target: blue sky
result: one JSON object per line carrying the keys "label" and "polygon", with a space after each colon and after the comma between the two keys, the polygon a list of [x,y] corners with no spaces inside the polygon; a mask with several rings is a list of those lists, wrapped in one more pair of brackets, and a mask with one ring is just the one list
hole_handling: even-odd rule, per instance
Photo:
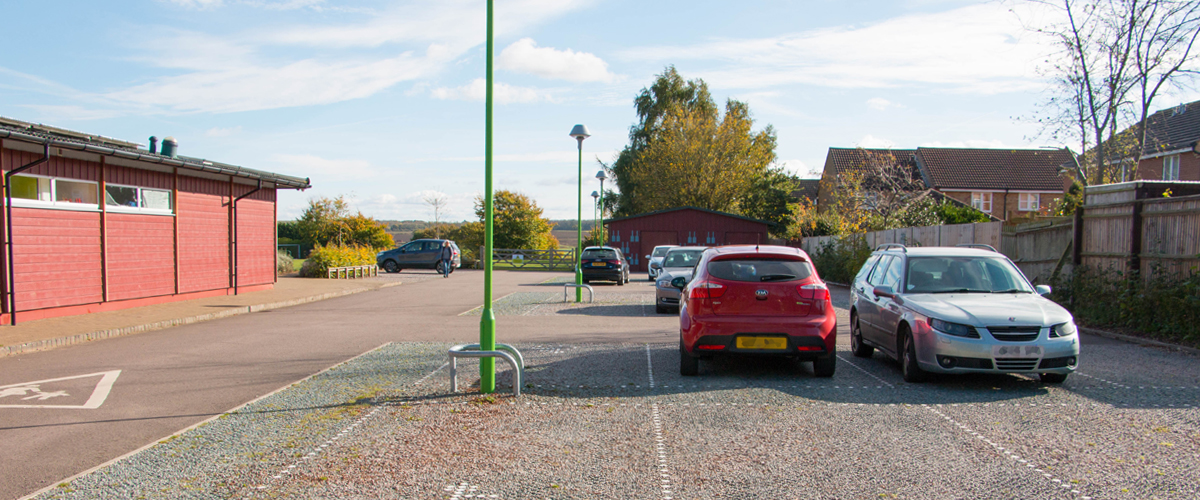
{"label": "blue sky", "polygon": [[[10,49],[0,54],[0,115],[143,143],[152,135],[176,137],[182,154],[313,179],[313,190],[280,192],[279,219],[295,219],[313,196],[346,195],[363,213],[381,219],[432,219],[424,197],[442,192],[450,202],[445,220],[473,219],[473,198],[483,190],[484,1],[480,0],[396,1],[272,0],[10,1],[0,3]],[[497,0],[496,187],[530,194],[551,218],[575,218],[577,171],[575,141],[567,135],[574,124],[585,123],[594,135],[584,143],[584,217],[590,217],[597,157],[608,162],[624,145],[635,116],[631,100],[670,64],[686,78],[704,78],[718,102],[732,97],[749,103],[759,129],[771,123],[777,130],[779,162],[802,175],[820,170],[828,147],[912,147],[921,146],[1038,147],[1037,126],[1026,120],[1047,96],[1037,65],[1053,52],[1047,41],[1023,29],[1018,16],[1032,23],[1046,15],[1022,4],[946,0],[829,1]],[[1165,97],[1160,108],[1180,101]]]}

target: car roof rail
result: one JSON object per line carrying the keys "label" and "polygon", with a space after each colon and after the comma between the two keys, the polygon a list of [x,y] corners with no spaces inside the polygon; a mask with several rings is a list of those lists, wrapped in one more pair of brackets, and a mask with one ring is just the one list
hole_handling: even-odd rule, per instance
{"label": "car roof rail", "polygon": [[959,244],[955,246],[959,247],[976,248],[988,250],[992,252],[999,253],[995,248],[989,245],[985,244],[975,244]]}
{"label": "car roof rail", "polygon": [[887,244],[882,244],[876,247],[875,251],[886,250],[892,248],[898,248],[906,253],[908,248],[905,245],[897,243],[885,243]]}

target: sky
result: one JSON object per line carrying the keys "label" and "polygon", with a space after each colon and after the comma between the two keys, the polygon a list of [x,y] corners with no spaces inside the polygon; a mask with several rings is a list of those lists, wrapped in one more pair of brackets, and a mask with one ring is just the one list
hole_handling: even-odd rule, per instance
{"label": "sky", "polygon": [[[279,220],[295,220],[314,197],[346,196],[352,207],[379,220],[434,219],[426,199],[436,195],[448,201],[441,220],[475,220],[474,201],[484,190],[485,1],[481,0],[374,1],[300,0],[10,0],[0,3],[10,50],[0,52],[0,116],[147,144],[150,136],[177,138],[180,154],[311,179],[311,190],[279,192]],[[1060,145],[1040,136],[1034,117],[1049,96],[1045,66],[1055,50],[1050,41],[1027,28],[1052,16],[1022,2],[946,0],[742,0],[738,1],[496,0],[494,187],[528,194],[553,219],[574,219],[578,210],[579,157],[570,128],[585,123],[593,136],[583,142],[583,217],[592,217],[596,172],[627,144],[629,128],[637,121],[632,99],[672,64],[684,78],[705,80],[718,104],[732,98],[749,103],[758,130],[771,124],[778,136],[778,164],[804,177],[818,177],[829,147],[979,147],[1024,148]],[[1164,96],[1159,109],[1193,96]]]}

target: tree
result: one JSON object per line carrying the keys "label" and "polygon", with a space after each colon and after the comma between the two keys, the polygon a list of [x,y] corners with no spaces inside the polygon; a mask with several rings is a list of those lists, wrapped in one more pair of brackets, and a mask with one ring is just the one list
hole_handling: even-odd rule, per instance
{"label": "tree", "polygon": [[349,205],[341,195],[335,198],[320,197],[309,200],[309,205],[297,222],[297,229],[303,241],[317,245],[325,245],[330,243],[343,244],[348,228],[343,224],[343,220],[349,217]]}
{"label": "tree", "polygon": [[1164,91],[1178,88],[1195,74],[1196,51],[1193,46],[1200,31],[1200,3],[1188,0],[1033,0],[1038,4],[1051,7],[1061,15],[1061,21],[1031,28],[1052,38],[1061,49],[1046,70],[1052,77],[1051,97],[1039,118],[1043,132],[1058,140],[1077,142],[1086,155],[1076,176],[1084,183],[1102,183],[1122,180],[1134,172],[1148,141],[1145,124],[1155,99]]}
{"label": "tree", "polygon": [[792,214],[799,207],[793,193],[799,185],[800,181],[798,177],[781,168],[770,168],[752,182],[750,188],[739,200],[739,211],[747,216],[776,223],[770,230],[771,234],[777,237],[786,237],[793,218]]}
{"label": "tree", "polygon": [[[493,247],[512,249],[558,249],[558,241],[551,233],[551,225],[548,219],[542,217],[543,210],[528,196],[508,190],[495,191],[493,203]],[[481,222],[485,221],[484,200],[480,197],[476,197],[475,210]]]}
{"label": "tree", "polygon": [[435,238],[439,239],[441,238],[440,215],[446,206],[448,201],[446,196],[439,192],[434,192],[424,197],[424,201],[432,209],[434,217],[434,232]]}
{"label": "tree", "polygon": [[346,217],[342,222],[346,228],[346,237],[345,244],[360,246],[376,249],[385,249],[395,247],[395,242],[392,236],[386,232],[386,225],[360,213]]}
{"label": "tree", "polygon": [[915,164],[907,159],[897,157],[890,153],[860,149],[855,157],[857,163],[838,176],[822,179],[821,191],[831,193],[830,199],[823,207],[823,211],[831,211],[840,215],[843,221],[843,228],[846,232],[853,233],[918,225],[930,225],[936,223],[929,214],[934,207],[931,203],[932,190],[925,185]]}

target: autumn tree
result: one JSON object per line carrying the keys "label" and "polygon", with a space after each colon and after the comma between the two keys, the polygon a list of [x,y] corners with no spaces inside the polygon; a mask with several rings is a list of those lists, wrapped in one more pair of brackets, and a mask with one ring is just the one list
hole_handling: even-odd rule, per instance
{"label": "autumn tree", "polygon": [[[560,243],[551,233],[552,227],[548,219],[542,217],[543,211],[532,199],[523,194],[507,190],[495,191],[493,203],[493,247],[511,249],[557,249]],[[480,197],[476,197],[475,210],[481,222],[485,221],[484,200]]]}
{"label": "autumn tree", "polygon": [[385,225],[359,212],[352,215],[348,203],[342,195],[335,198],[321,197],[310,199],[309,204],[292,230],[303,242],[314,245],[352,245],[373,248],[388,248],[394,246],[394,240],[386,231]]}

